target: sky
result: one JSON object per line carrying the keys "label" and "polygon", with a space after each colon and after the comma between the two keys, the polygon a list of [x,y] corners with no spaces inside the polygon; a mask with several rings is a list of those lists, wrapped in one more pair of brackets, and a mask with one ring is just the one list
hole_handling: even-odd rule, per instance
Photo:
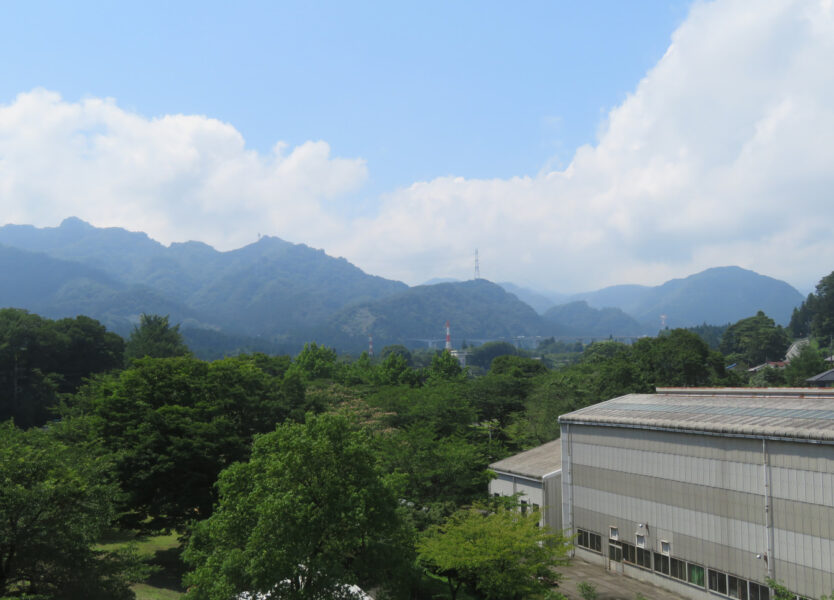
{"label": "sky", "polygon": [[806,292],[834,267],[834,10],[831,0],[749,0],[608,2],[236,2],[62,3],[6,0],[0,8],[0,222],[52,226],[73,215],[94,224],[143,231],[164,244],[198,239],[226,251],[271,235],[346,258],[367,272],[415,284],[437,277],[472,278],[476,248],[482,277],[552,292],[580,292],[620,283],[658,284],[714,266],[737,265],[784,280]]}

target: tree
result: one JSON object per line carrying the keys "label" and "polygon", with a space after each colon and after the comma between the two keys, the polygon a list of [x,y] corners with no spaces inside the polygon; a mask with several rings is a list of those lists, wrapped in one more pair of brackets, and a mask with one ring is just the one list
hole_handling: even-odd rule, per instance
{"label": "tree", "polygon": [[48,598],[57,600],[81,598],[100,599],[133,599],[129,584],[143,579],[147,574],[134,552],[106,552],[94,550],[94,545],[114,516],[113,501],[118,489],[109,481],[106,464],[97,459],[86,449],[69,446],[60,442],[47,431],[35,429],[24,432],[8,422],[0,425],[0,526],[0,597]]}
{"label": "tree", "polygon": [[189,357],[135,359],[131,368],[118,374],[96,378],[80,391],[64,413],[83,415],[90,423],[91,433],[114,458],[114,471],[125,495],[123,525],[150,529],[181,528],[191,520],[208,516],[216,499],[214,484],[221,470],[232,463],[247,459],[253,435],[273,430],[276,423],[296,414],[304,395],[300,380],[288,374],[283,381],[260,369],[257,357],[238,357],[208,363]]}
{"label": "tree", "polygon": [[498,507],[492,512],[481,506],[476,506],[455,512],[444,524],[429,528],[417,541],[418,559],[428,570],[447,580],[451,598],[454,600],[461,586],[465,585],[480,598],[491,600],[513,600],[543,598],[560,579],[555,567],[566,562],[569,545],[561,533],[553,533],[539,525],[540,514],[536,511],[525,514],[518,510]]}
{"label": "tree", "polygon": [[798,387],[806,386],[806,379],[829,369],[830,367],[825,361],[820,352],[810,344],[806,344],[800,350],[797,356],[792,359],[784,370],[784,374],[786,382],[789,386]]}
{"label": "tree", "polygon": [[470,355],[467,361],[472,365],[481,367],[485,370],[489,369],[493,360],[500,356],[511,355],[518,355],[518,350],[514,345],[507,342],[495,341],[497,342],[487,342],[480,346],[475,347],[470,350]]}
{"label": "tree", "polygon": [[125,347],[125,355],[128,360],[145,357],[162,358],[184,356],[190,353],[179,330],[179,325],[171,326],[168,316],[150,315],[143,313],[140,317],[140,323],[134,327]]}
{"label": "tree", "polygon": [[124,342],[118,335],[107,331],[99,322],[84,316],[56,321],[52,321],[20,309],[1,309],[0,314],[0,421],[12,417],[19,426],[27,427],[44,425],[52,415],[49,409],[57,403],[59,393],[74,393],[83,380],[94,373],[110,370],[122,366]]}
{"label": "tree", "polygon": [[220,501],[213,516],[197,525],[183,557],[193,569],[185,578],[190,589],[186,598],[194,600],[226,600],[243,592],[270,594],[270,598],[311,599],[341,597],[347,584],[377,583],[392,559],[407,554],[402,545],[403,530],[400,523],[396,496],[390,484],[380,476],[367,434],[351,429],[344,419],[330,415],[310,416],[305,424],[285,424],[255,440],[250,460],[225,469],[219,479]]}
{"label": "tree", "polygon": [[791,342],[786,331],[760,310],[755,316],[741,320],[727,328],[722,337],[718,349],[731,360],[737,360],[749,365],[757,365],[769,360],[782,360]]}

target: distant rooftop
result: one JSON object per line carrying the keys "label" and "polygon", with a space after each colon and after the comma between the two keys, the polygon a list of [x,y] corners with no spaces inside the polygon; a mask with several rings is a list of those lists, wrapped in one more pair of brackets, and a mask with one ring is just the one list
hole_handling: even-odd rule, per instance
{"label": "distant rooftop", "polygon": [[496,471],[539,479],[548,474],[561,470],[561,440],[557,439],[527,451],[515,455],[491,464],[490,468]]}
{"label": "distant rooftop", "polygon": [[560,417],[560,423],[584,423],[598,425],[635,427],[762,437],[772,437],[821,441],[834,441],[834,390],[819,388],[657,388],[656,394],[630,394],[578,410]]}

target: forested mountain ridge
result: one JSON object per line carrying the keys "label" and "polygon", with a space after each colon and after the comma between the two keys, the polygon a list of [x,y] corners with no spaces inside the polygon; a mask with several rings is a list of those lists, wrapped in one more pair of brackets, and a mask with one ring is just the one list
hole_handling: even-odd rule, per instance
{"label": "forested mountain ridge", "polygon": [[38,228],[28,225],[0,226],[0,259],[5,267],[0,275],[0,306],[18,306],[55,318],[87,314],[125,336],[143,313],[170,315],[172,323],[182,323],[184,336],[206,357],[254,350],[295,352],[310,339],[350,351],[366,348],[368,334],[381,343],[404,343],[419,346],[422,340],[443,338],[443,322],[452,322],[453,343],[540,336],[593,337],[652,335],[660,328],[660,314],[666,314],[669,327],[728,323],[763,311],[780,323],[786,323],[793,308],[803,300],[797,291],[784,282],[736,267],[720,267],[653,287],[632,285],[616,286],[574,297],[575,302],[553,307],[543,316],[547,297],[509,283],[495,285],[483,279],[410,287],[406,284],[367,274],[343,258],[334,258],[317,249],[267,236],[243,248],[224,253],[196,240],[164,246],[142,233],[116,228],[98,228],[71,217],[56,227]]}
{"label": "forested mountain ridge", "polygon": [[[28,259],[32,262],[31,252],[60,259],[85,268],[107,282],[96,287],[82,286],[78,300],[87,302],[86,312],[119,329],[118,318],[136,318],[140,312],[170,313],[174,320],[191,320],[195,325],[249,335],[276,336],[291,330],[319,324],[343,307],[354,303],[373,300],[407,289],[406,284],[367,274],[344,259],[329,257],[322,251],[268,236],[235,251],[220,252],[201,242],[174,243],[168,248],[144,235],[116,228],[98,229],[74,217],[53,228],[12,225],[0,227],[0,242],[29,252]],[[155,306],[138,309],[115,293],[130,288],[166,299],[169,307],[156,302]],[[33,299],[16,303],[51,315],[65,312],[62,307]],[[38,269],[28,270],[28,278],[43,279]],[[108,307],[99,307],[103,298],[107,298]],[[10,304],[0,293],[0,304]],[[80,270],[74,268],[67,271],[68,275]],[[67,284],[78,278],[67,277]]]}
{"label": "forested mountain ridge", "polygon": [[328,326],[345,338],[366,343],[368,334],[373,334],[375,340],[383,344],[432,338],[441,342],[445,334],[443,326],[448,319],[453,325],[454,344],[457,348],[463,340],[480,342],[498,339],[511,339],[522,336],[565,335],[567,330],[544,320],[532,308],[498,285],[483,279],[462,282],[446,283],[413,287],[403,292],[383,299],[346,308],[329,321]]}
{"label": "forested mountain ridge", "polygon": [[566,330],[580,336],[606,337],[611,336],[619,337],[657,334],[658,327],[653,328],[649,325],[640,323],[620,309],[611,307],[603,308],[592,308],[584,299],[549,308],[542,317],[551,322],[560,325]]}
{"label": "forested mountain ridge", "polygon": [[591,292],[574,295],[573,300],[586,300],[591,307],[598,308],[613,307],[619,308],[640,322],[659,327],[661,315],[666,315],[666,322],[669,327],[683,327],[699,325],[703,323],[718,324],[733,322],[756,313],[761,310],[781,325],[787,324],[794,308],[802,302],[803,296],[794,288],[785,282],[735,266],[711,268],[684,278],[670,280],[660,286],[618,285]]}

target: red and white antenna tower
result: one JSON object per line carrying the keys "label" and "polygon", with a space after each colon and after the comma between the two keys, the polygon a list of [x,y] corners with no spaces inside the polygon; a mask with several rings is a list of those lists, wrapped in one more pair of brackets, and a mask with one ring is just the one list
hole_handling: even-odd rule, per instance
{"label": "red and white antenna tower", "polygon": [[369,357],[373,358],[374,354],[373,343],[373,336],[369,334]]}
{"label": "red and white antenna tower", "polygon": [[448,320],[447,320],[445,325],[446,331],[445,348],[446,350],[451,352],[452,349],[450,331],[450,324]]}

